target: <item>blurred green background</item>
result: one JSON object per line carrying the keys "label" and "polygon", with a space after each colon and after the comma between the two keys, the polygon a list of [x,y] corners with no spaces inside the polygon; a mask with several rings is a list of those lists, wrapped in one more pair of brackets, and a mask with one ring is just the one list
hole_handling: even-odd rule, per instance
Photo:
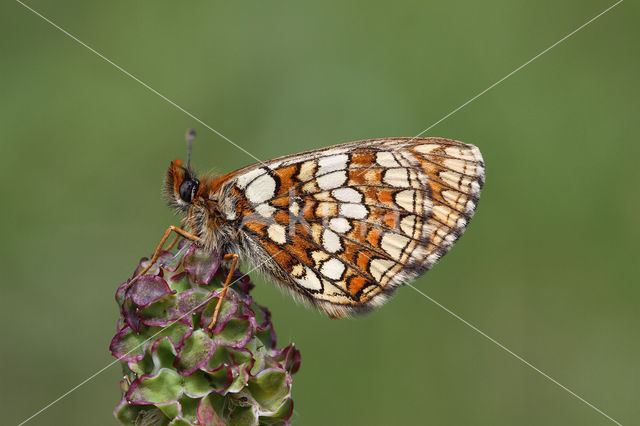
{"label": "blurred green background", "polygon": [[[623,424],[637,423],[640,412],[638,244],[640,99],[639,6],[628,0],[432,129],[427,135],[455,138],[481,147],[487,166],[487,181],[476,218],[451,253],[414,285],[497,340]],[[376,2],[364,1],[284,2],[29,1],[29,5],[261,159],[352,140],[390,136],[413,136],[612,4],[608,1],[526,1]],[[118,314],[113,293],[131,273],[141,257],[150,254],[168,225],[179,223],[162,201],[160,186],[170,160],[185,156],[184,130],[193,126],[198,132],[193,157],[197,170],[227,172],[255,161],[16,2],[7,1],[0,12],[1,235],[2,291],[0,310],[3,319],[0,389],[3,425],[20,422],[112,361],[108,348]],[[256,276],[255,299],[270,307],[281,345],[295,340],[304,360],[294,383],[296,425],[480,424],[485,425],[605,425],[611,422],[407,286],[379,311],[360,319],[333,321],[300,306]],[[113,424],[112,409],[119,399],[120,367],[115,364],[28,423],[35,425]]]}

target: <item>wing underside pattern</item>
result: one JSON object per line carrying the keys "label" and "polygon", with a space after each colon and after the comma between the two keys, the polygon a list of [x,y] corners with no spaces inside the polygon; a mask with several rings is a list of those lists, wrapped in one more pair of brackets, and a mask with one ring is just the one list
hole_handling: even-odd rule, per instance
{"label": "wing underside pattern", "polygon": [[397,287],[415,278],[431,267],[445,254],[464,231],[476,208],[484,178],[484,164],[479,150],[474,146],[448,139],[434,138],[398,138],[354,142],[280,158],[240,170],[229,179],[230,193],[238,199],[234,213],[243,231],[264,249],[289,280],[285,284],[331,314],[340,316],[350,312],[377,306]]}

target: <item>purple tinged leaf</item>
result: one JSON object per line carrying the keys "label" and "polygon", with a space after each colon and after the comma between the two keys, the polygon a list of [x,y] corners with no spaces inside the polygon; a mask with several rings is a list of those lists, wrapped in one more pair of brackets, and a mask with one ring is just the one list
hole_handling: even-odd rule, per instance
{"label": "purple tinged leaf", "polygon": [[177,401],[172,401],[168,403],[156,404],[155,405],[166,417],[170,418],[182,417],[182,409],[181,404]]}
{"label": "purple tinged leaf", "polygon": [[132,330],[129,326],[125,326],[124,328],[118,331],[112,340],[110,346],[110,350],[113,356],[123,361],[140,361],[144,356],[144,344],[147,337],[141,336]]}
{"label": "purple tinged leaf", "polygon": [[252,304],[250,308],[255,314],[256,318],[257,326],[259,330],[264,330],[271,326],[271,315],[270,311],[266,308],[256,304]]}
{"label": "purple tinged leaf", "polygon": [[182,407],[183,417],[188,420],[192,422],[193,425],[197,425],[197,406],[199,402],[200,398],[191,398],[185,395],[179,400]]}
{"label": "purple tinged leaf", "polygon": [[120,306],[123,304],[126,296],[127,290],[128,289],[130,285],[131,279],[128,279],[128,280],[120,285],[117,290],[115,295],[116,301]]}
{"label": "purple tinged leaf", "polygon": [[125,324],[129,326],[133,330],[137,332],[139,331],[139,319],[137,315],[137,308],[135,304],[128,295],[124,301],[121,307],[121,315],[124,320]]}
{"label": "purple tinged leaf", "polygon": [[[152,417],[146,414],[152,411],[159,411],[152,406],[136,405],[132,405],[123,397],[116,407],[113,413],[116,418],[121,424],[128,425],[133,425],[138,420]],[[157,420],[167,421],[167,418]],[[164,416],[161,412],[157,414]]]}
{"label": "purple tinged leaf", "polygon": [[183,271],[174,274],[167,280],[171,288],[179,293],[186,290],[187,290],[193,287],[190,281],[189,276],[185,271]]}
{"label": "purple tinged leaf", "polygon": [[227,391],[232,393],[236,393],[241,391],[247,384],[251,376],[249,372],[253,364],[253,362],[249,365],[233,366],[233,381],[229,387]]}
{"label": "purple tinged leaf", "polygon": [[257,412],[258,408],[252,405],[253,406],[236,406],[229,415],[230,419],[228,423],[229,426],[242,426],[259,425],[259,417]]}
{"label": "purple tinged leaf", "polygon": [[218,269],[220,262],[220,257],[216,252],[212,253],[209,253],[204,250],[196,250],[197,248],[194,244],[184,257],[184,269],[190,276],[195,284],[204,285],[209,283]]}
{"label": "purple tinged leaf", "polygon": [[237,349],[222,345],[217,345],[216,350],[214,354],[209,361],[206,366],[202,367],[203,370],[208,371],[213,371],[221,365],[228,365],[233,367],[234,371],[234,377],[237,377],[238,373],[236,370],[242,368],[246,368],[250,370],[253,366],[255,362],[252,350],[246,347]]}
{"label": "purple tinged leaf", "polygon": [[[228,291],[221,305],[216,323],[212,330],[212,334],[219,334],[221,330],[225,327],[227,323],[237,312],[239,308],[237,299],[231,291]],[[204,310],[200,320],[200,328],[208,328],[209,324],[211,323],[216,306],[219,300],[218,294],[215,292],[215,296],[209,301]]]}
{"label": "purple tinged leaf", "polygon": [[[156,262],[145,274],[154,275],[159,275],[163,272],[160,269],[161,262],[174,256],[171,252],[163,251],[159,253],[158,258]],[[146,258],[142,258],[134,272],[133,277],[137,276],[142,270],[148,266],[150,259],[145,257]]]}
{"label": "purple tinged leaf", "polygon": [[233,379],[231,367],[225,366],[219,366],[221,367],[211,372],[207,372],[202,370],[196,370],[192,375],[184,377],[184,384],[185,394],[193,398],[200,398],[213,392],[223,394],[229,387],[233,381]]}
{"label": "purple tinged leaf", "polygon": [[170,294],[145,307],[139,309],[138,315],[143,323],[147,325],[162,326],[174,321],[179,321],[190,324],[192,315],[205,309],[207,303],[215,297],[215,294],[201,288],[193,288],[182,292],[177,295]]}
{"label": "purple tinged leaf", "polygon": [[229,319],[222,330],[218,333],[214,332],[213,339],[218,343],[235,348],[241,348],[246,345],[249,340],[254,336],[256,326],[254,317],[241,316]]}
{"label": "purple tinged leaf", "polygon": [[186,339],[175,360],[174,365],[180,374],[187,376],[192,374],[207,363],[215,351],[216,347],[215,341],[203,330],[196,330]]}
{"label": "purple tinged leaf", "polygon": [[205,309],[208,304],[217,296],[213,293],[200,288],[192,288],[194,289],[186,290],[178,295],[177,304],[177,315],[183,315],[195,312],[199,312]]}
{"label": "purple tinged leaf", "polygon": [[177,351],[172,341],[167,335],[152,343],[151,350],[151,355],[152,361],[156,370],[163,368],[167,368],[171,367],[176,357]]}
{"label": "purple tinged leaf", "polygon": [[128,296],[136,305],[144,307],[158,300],[168,294],[174,293],[164,279],[158,276],[152,275],[143,275],[132,285],[128,292]]}
{"label": "purple tinged leaf", "polygon": [[197,418],[200,424],[212,426],[226,426],[226,422],[216,412],[223,412],[225,401],[220,397],[210,394],[199,402],[197,410]]}
{"label": "purple tinged leaf", "polygon": [[214,388],[214,392],[217,393],[222,394],[226,392],[232,384],[234,380],[233,367],[226,365],[222,365],[216,369],[211,371],[205,370],[208,374],[212,383],[212,385],[215,384]]}
{"label": "purple tinged leaf", "polygon": [[154,375],[144,375],[133,381],[126,395],[126,399],[133,405],[164,404],[176,401],[182,393],[182,379],[178,373],[168,369],[164,368]]}
{"label": "purple tinged leaf", "polygon": [[260,372],[249,380],[248,388],[254,398],[263,406],[267,408],[267,410],[274,411],[278,410],[282,404],[285,397],[290,394],[291,377],[285,370],[274,368],[269,368]]}
{"label": "purple tinged leaf", "polygon": [[279,350],[275,351],[270,357],[277,362],[291,374],[295,373],[299,370],[301,363],[301,357],[300,353],[297,349],[293,343],[288,346]]}
{"label": "purple tinged leaf", "polygon": [[[261,417],[261,424],[288,425],[291,417],[293,413],[293,401],[291,398],[287,398],[279,409],[273,414],[266,417]],[[272,420],[267,422],[267,419]]]}

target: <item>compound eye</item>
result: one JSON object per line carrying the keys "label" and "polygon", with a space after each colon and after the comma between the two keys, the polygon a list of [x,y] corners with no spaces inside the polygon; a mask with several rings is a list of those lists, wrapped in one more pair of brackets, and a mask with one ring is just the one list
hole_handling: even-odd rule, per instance
{"label": "compound eye", "polygon": [[199,182],[195,179],[187,178],[182,183],[179,189],[180,197],[183,201],[190,204],[199,186]]}

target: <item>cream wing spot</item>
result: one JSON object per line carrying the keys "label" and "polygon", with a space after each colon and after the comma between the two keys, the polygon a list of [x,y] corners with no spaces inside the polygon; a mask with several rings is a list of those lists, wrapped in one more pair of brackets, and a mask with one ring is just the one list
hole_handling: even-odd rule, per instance
{"label": "cream wing spot", "polygon": [[422,144],[424,145],[419,145],[414,148],[414,150],[422,154],[429,154],[434,150],[441,147],[441,145],[435,144]]}
{"label": "cream wing spot", "polygon": [[466,201],[466,197],[464,195],[457,191],[449,190],[443,190],[441,193],[444,200],[449,204],[455,207],[458,205],[459,201],[461,202],[465,202]]}
{"label": "cream wing spot", "polygon": [[300,212],[300,208],[299,204],[295,201],[290,202],[289,211],[293,216],[298,216]]}
{"label": "cream wing spot", "polygon": [[416,163],[416,158],[415,153],[404,150],[402,150],[397,152],[398,156],[402,158],[398,159],[406,166],[409,166]]}
{"label": "cream wing spot", "polygon": [[415,169],[408,169],[409,171],[409,176],[410,186],[413,187],[420,187],[422,186],[420,182],[421,182]]}
{"label": "cream wing spot", "polygon": [[311,269],[307,266],[305,266],[304,272],[301,277],[294,279],[298,284],[305,288],[313,291],[317,291],[322,289],[322,285],[320,280],[317,274]]}
{"label": "cream wing spot", "polygon": [[386,252],[393,258],[398,259],[401,257],[403,251],[409,242],[409,238],[399,234],[391,233],[385,233],[382,238],[381,243],[381,248]]}
{"label": "cream wing spot", "polygon": [[334,171],[343,170],[347,168],[348,156],[345,154],[339,154],[326,157],[323,157],[318,160],[318,166],[319,166],[317,174],[326,174]]}
{"label": "cream wing spot", "polygon": [[390,152],[380,152],[376,153],[376,162],[380,165],[384,167],[392,168],[396,167],[400,167],[400,165],[395,159],[392,153]]}
{"label": "cream wing spot", "polygon": [[319,187],[324,190],[328,190],[336,188],[343,186],[347,179],[346,171],[342,170],[341,171],[337,171],[326,174],[319,177],[316,180]]}
{"label": "cream wing spot", "polygon": [[473,176],[484,176],[484,168],[480,165],[473,162],[466,161],[461,159],[452,159],[448,158],[443,160],[444,166],[453,170],[460,173]]}
{"label": "cream wing spot", "polygon": [[348,218],[359,219],[364,219],[368,214],[366,207],[361,204],[351,203],[344,203],[340,204],[339,211],[341,215]]}
{"label": "cream wing spot", "polygon": [[347,202],[358,203],[362,202],[363,197],[361,193],[356,190],[352,188],[347,187],[344,187],[333,190],[332,193],[333,197],[340,201]]}
{"label": "cream wing spot", "polygon": [[341,243],[341,239],[336,233],[329,229],[324,229],[322,236],[322,240],[323,246],[326,251],[330,253],[335,253],[341,251],[343,248]]}
{"label": "cream wing spot", "polygon": [[450,156],[455,157],[462,159],[471,161],[475,161],[476,157],[472,151],[466,147],[451,146],[446,148],[445,149],[445,153]]}
{"label": "cream wing spot", "polygon": [[415,190],[405,190],[398,192],[395,196],[395,201],[397,205],[410,212],[414,212],[415,210],[414,197],[415,199]]}
{"label": "cream wing spot", "polygon": [[268,174],[264,174],[251,182],[246,189],[245,194],[248,200],[253,204],[259,204],[274,197],[275,194],[276,184],[275,180]]}
{"label": "cream wing spot", "polygon": [[463,175],[452,171],[447,170],[445,171],[440,171],[438,174],[441,180],[449,186],[454,188],[458,188],[464,190],[468,190],[472,184],[472,179],[468,176]]}
{"label": "cream wing spot", "polygon": [[312,180],[310,181],[309,181],[302,186],[302,191],[308,193],[316,193],[318,190],[318,188],[316,184],[316,181]]}
{"label": "cream wing spot", "polygon": [[271,224],[267,230],[267,234],[270,239],[274,242],[281,245],[286,243],[287,239],[286,238],[286,231],[285,227],[279,224]]}
{"label": "cream wing spot", "polygon": [[467,162],[457,159],[445,159],[443,162],[444,165],[449,168],[460,173],[466,174],[467,168]]}
{"label": "cream wing spot", "polygon": [[322,282],[324,289],[323,294],[318,296],[322,299],[329,300],[335,303],[336,301],[340,304],[348,304],[352,301],[345,296],[346,288],[342,288],[342,286],[336,285],[328,280],[324,279],[323,278]]}
{"label": "cream wing spot", "polygon": [[320,273],[329,279],[336,280],[340,279],[345,269],[345,265],[341,261],[336,258],[332,258],[324,262],[320,270]]}
{"label": "cream wing spot", "polygon": [[315,161],[306,161],[300,166],[300,170],[298,174],[298,178],[301,182],[305,182],[313,179],[316,166]]}
{"label": "cream wing spot", "polygon": [[311,256],[313,260],[316,267],[319,267],[322,262],[326,260],[330,257],[330,255],[324,251],[318,250],[311,252]]}
{"label": "cream wing spot", "polygon": [[271,218],[273,215],[276,209],[274,207],[267,203],[263,203],[258,205],[254,208],[255,212],[262,216],[266,218]]}
{"label": "cream wing spot", "polygon": [[431,222],[428,221],[423,224],[422,232],[423,236],[429,236],[433,235],[436,231],[437,230],[436,225]]}
{"label": "cream wing spot", "polygon": [[292,268],[291,274],[294,278],[298,278],[302,276],[303,275],[305,270],[303,265],[300,263],[296,263]]}
{"label": "cream wing spot", "polygon": [[375,258],[370,263],[369,267],[369,271],[372,277],[379,283],[382,279],[383,276],[395,263],[391,260]]}
{"label": "cream wing spot", "polygon": [[451,209],[450,207],[442,205],[436,205],[432,210],[434,217],[440,222],[452,228],[454,227],[459,217],[458,213]]}
{"label": "cream wing spot", "polygon": [[338,233],[345,233],[350,231],[352,227],[348,220],[345,218],[339,217],[341,218],[332,218],[329,222],[329,228]]}
{"label": "cream wing spot", "polygon": [[266,173],[266,169],[262,168],[259,168],[239,175],[236,181],[236,184],[239,188],[244,190],[249,183],[258,177]]}
{"label": "cream wing spot", "polygon": [[403,218],[400,223],[400,228],[405,234],[413,237],[414,236],[415,228],[416,217],[413,215],[408,215]]}
{"label": "cream wing spot", "polygon": [[408,176],[408,172],[406,168],[393,168],[385,171],[383,179],[383,182],[391,186],[400,187],[410,187]]}

